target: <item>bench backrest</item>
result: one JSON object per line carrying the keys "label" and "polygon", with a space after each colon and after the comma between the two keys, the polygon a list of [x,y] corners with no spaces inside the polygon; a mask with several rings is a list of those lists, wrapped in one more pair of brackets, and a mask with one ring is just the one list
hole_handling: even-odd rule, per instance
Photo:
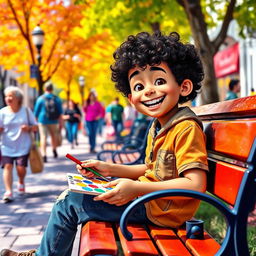
{"label": "bench backrest", "polygon": [[[248,192],[247,196],[250,196],[250,190],[256,186],[252,184],[252,176],[256,177],[256,170],[250,167],[253,161],[255,167],[255,153],[256,123],[256,96],[252,96],[228,101],[221,102],[193,108],[193,111],[200,117],[203,122],[205,131],[207,138],[207,142],[208,158],[210,170],[208,177],[208,191],[220,198],[229,204],[233,206],[238,203],[241,208],[241,194],[246,189]],[[256,187],[255,189],[254,196],[255,198],[256,191]],[[251,200],[252,204],[256,201]],[[251,173],[248,175],[248,171]],[[250,184],[248,186],[248,180]]]}

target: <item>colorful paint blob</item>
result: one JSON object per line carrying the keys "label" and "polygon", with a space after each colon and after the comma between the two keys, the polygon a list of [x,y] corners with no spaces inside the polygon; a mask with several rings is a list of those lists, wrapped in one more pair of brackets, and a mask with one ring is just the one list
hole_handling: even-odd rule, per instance
{"label": "colorful paint blob", "polygon": [[81,193],[96,195],[107,192],[108,191],[112,189],[113,189],[113,187],[105,188],[103,185],[107,184],[108,182],[100,178],[88,178],[81,176],[83,175],[68,173],[67,176],[68,181],[69,189],[74,192]]}

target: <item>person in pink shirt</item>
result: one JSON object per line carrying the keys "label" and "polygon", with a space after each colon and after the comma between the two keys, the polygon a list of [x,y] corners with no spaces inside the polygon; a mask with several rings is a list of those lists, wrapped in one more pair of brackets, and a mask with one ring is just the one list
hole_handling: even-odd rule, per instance
{"label": "person in pink shirt", "polygon": [[102,106],[96,97],[95,92],[91,91],[83,107],[83,111],[85,115],[85,127],[88,133],[90,148],[90,153],[96,153],[95,149],[96,143],[96,138],[98,126],[98,123],[101,116],[102,110]]}
{"label": "person in pink shirt", "polygon": [[103,128],[105,120],[105,108],[103,104],[101,103],[102,108],[101,109],[100,118],[98,123],[98,127],[97,134],[99,134],[101,137],[103,134]]}

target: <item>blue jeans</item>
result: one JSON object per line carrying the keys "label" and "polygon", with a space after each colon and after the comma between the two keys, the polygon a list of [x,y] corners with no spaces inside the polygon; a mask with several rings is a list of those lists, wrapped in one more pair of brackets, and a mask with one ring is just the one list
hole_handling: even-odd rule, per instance
{"label": "blue jeans", "polygon": [[97,131],[99,135],[102,135],[103,131],[104,122],[104,118],[100,118],[98,121],[98,131]]}
{"label": "blue jeans", "polygon": [[78,128],[78,123],[72,123],[67,121],[66,124],[67,138],[70,143],[74,143],[72,142],[77,138]]}
{"label": "blue jeans", "polygon": [[[77,225],[90,220],[97,220],[113,222],[119,222],[121,215],[128,205],[120,206],[111,205],[102,201],[93,201],[94,196],[71,192],[66,189],[59,197],[57,201],[54,205],[51,214],[47,227],[45,231],[40,245],[36,253],[36,256],[70,256],[77,229]],[[129,222],[138,223],[150,223],[146,216],[146,211],[143,205],[135,209],[129,219]]]}
{"label": "blue jeans", "polygon": [[96,138],[98,125],[98,120],[94,120],[96,121],[86,121],[86,125],[87,127],[89,140],[90,148],[91,151],[95,149],[96,142]]}
{"label": "blue jeans", "polygon": [[122,121],[112,120],[112,123],[115,131],[116,137],[117,139],[121,138],[120,132],[121,133],[123,129],[123,123]]}

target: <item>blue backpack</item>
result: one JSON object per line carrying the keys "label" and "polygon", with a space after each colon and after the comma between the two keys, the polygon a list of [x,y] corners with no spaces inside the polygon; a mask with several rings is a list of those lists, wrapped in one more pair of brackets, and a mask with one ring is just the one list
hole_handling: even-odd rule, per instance
{"label": "blue backpack", "polygon": [[57,105],[56,101],[56,97],[54,94],[53,97],[50,98],[44,97],[45,101],[46,113],[47,118],[50,120],[54,120],[58,119],[60,115]]}

